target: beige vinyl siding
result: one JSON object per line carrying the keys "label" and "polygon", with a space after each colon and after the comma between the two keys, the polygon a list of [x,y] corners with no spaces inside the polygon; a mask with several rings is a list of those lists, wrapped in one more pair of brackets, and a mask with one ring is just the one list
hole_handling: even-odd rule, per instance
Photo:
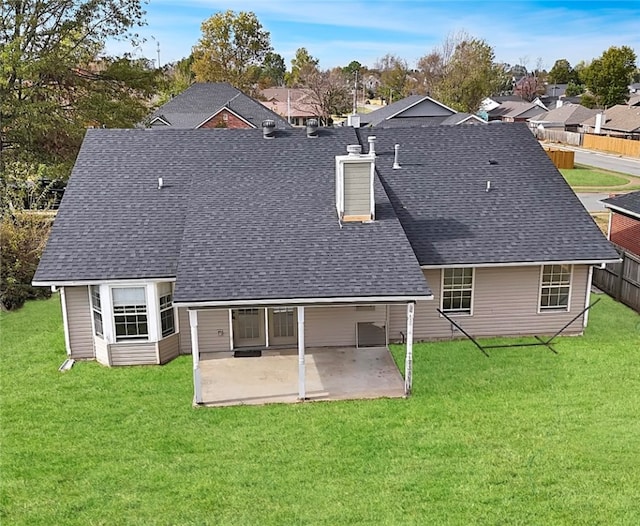
{"label": "beige vinyl siding", "polygon": [[[473,296],[473,316],[458,316],[454,318],[468,333],[475,336],[518,335],[538,335],[553,334],[574,317],[585,307],[588,265],[573,266],[571,286],[570,312],[538,312],[541,266],[476,268],[475,272]],[[436,309],[440,307],[441,269],[424,270],[425,277],[434,294],[434,301],[418,302],[416,305],[414,327],[414,339],[421,340],[455,337],[464,337],[458,330],[452,332],[450,323],[439,315]],[[406,307],[393,305],[390,309],[389,335],[390,341],[399,341],[403,332],[406,336]],[[565,331],[565,334],[580,334],[583,329],[581,317]]]}
{"label": "beige vinyl siding", "polygon": [[[202,310],[198,311],[198,332],[199,348],[200,352],[207,352],[230,351],[229,321],[229,315],[228,310],[224,309],[212,310]],[[222,335],[218,335],[218,330],[222,331]]]}
{"label": "beige vinyl siding", "polygon": [[95,354],[96,360],[100,363],[104,365],[110,365],[109,356],[109,347],[106,341],[102,338],[95,336]]}
{"label": "beige vinyl siding", "polygon": [[180,351],[179,346],[180,339],[177,333],[164,338],[157,343],[158,349],[158,353],[160,361],[160,365],[166,363],[178,356]]}
{"label": "beige vinyl siding", "polygon": [[371,162],[364,162],[362,163],[344,163],[344,216],[351,216],[368,215],[371,211]]}
{"label": "beige vinyl siding", "polygon": [[64,287],[66,305],[61,306],[66,309],[71,353],[71,357],[75,359],[91,359],[95,357],[93,330],[91,317],[92,315],[90,304],[88,286],[77,286],[75,287]]}
{"label": "beige vinyl siding", "polygon": [[178,308],[179,345],[179,350],[180,354],[191,354],[192,351],[191,346],[191,331],[188,312],[187,308]]}
{"label": "beige vinyl siding", "polygon": [[136,343],[118,343],[109,345],[109,350],[112,366],[133,365],[140,365],[157,364],[156,342],[138,342]]}
{"label": "beige vinyl siding", "polygon": [[374,311],[359,311],[353,306],[305,307],[305,347],[330,346],[356,346],[356,325],[357,321],[366,322],[372,322],[382,326],[386,321],[386,305],[377,305]]}

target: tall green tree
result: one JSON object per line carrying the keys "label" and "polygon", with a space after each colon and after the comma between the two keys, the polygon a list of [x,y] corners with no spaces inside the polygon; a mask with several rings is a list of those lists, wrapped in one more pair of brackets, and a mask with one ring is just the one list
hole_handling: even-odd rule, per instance
{"label": "tall green tree", "polygon": [[150,95],[148,68],[140,61],[125,59],[100,59],[99,54],[106,38],[135,38],[132,29],[143,24],[142,0],[13,0],[3,2],[0,18],[0,118],[2,134],[2,173],[13,169],[14,163],[27,163],[33,172],[40,170],[43,163],[57,178],[66,176],[78,150],[85,128],[89,125],[132,125],[146,113],[146,96]]}
{"label": "tall green tree", "polygon": [[501,89],[501,84],[507,84],[505,66],[494,63],[494,52],[492,47],[483,40],[472,37],[465,32],[448,35],[442,43],[418,61],[418,78],[425,91],[440,101],[460,111],[475,113],[483,99]]}
{"label": "tall green tree", "polygon": [[299,86],[301,82],[301,78],[308,76],[316,71],[320,60],[311,55],[306,48],[302,47],[297,49],[294,57],[291,61],[291,71],[286,77],[286,82],[289,87],[295,87]]}
{"label": "tall green tree", "polygon": [[283,57],[275,52],[270,52],[266,54],[260,73],[260,83],[262,88],[276,86],[283,86],[285,81],[286,69],[286,65]]}
{"label": "tall green tree", "polygon": [[559,59],[555,61],[553,68],[549,72],[548,77],[550,82],[558,84],[567,84],[570,82],[577,80],[576,75],[568,60],[564,59]]}
{"label": "tall green tree", "polygon": [[253,92],[266,56],[272,51],[269,32],[265,30],[253,12],[235,12],[230,9],[225,12],[219,12],[203,22],[201,26],[202,35],[193,50],[193,71],[198,82],[227,82],[244,91]]}
{"label": "tall green tree", "polygon": [[379,72],[380,76],[380,84],[378,88],[378,94],[382,97],[386,99],[389,104],[400,99],[407,95],[407,89],[409,77],[409,69],[406,61],[398,56],[391,54],[387,54],[379,59],[378,58],[374,66]]}
{"label": "tall green tree", "polygon": [[588,89],[594,96],[599,107],[607,107],[625,103],[628,95],[628,86],[631,82],[636,69],[636,54],[629,46],[618,47],[612,46],[590,64],[581,71],[581,78]]}

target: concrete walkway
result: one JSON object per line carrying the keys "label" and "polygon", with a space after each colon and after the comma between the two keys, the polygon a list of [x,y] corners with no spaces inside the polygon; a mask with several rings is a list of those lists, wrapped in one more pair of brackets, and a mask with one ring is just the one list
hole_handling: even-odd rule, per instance
{"label": "concrete walkway", "polygon": [[[257,358],[234,358],[232,353],[202,353],[200,363],[204,405],[215,406],[298,402],[298,357],[295,348],[276,351],[263,351],[262,356]],[[308,348],[306,355],[306,400],[320,400],[357,399],[404,396],[404,381],[388,349],[384,347],[358,349],[348,348]]]}

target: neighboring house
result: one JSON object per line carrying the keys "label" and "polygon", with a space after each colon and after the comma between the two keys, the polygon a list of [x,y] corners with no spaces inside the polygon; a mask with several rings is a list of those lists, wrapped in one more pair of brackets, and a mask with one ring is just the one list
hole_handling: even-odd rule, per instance
{"label": "neighboring house", "polygon": [[286,128],[290,125],[277,114],[266,108],[259,102],[248,96],[228,83],[195,83],[163,105],[151,114],[146,125],[155,128],[191,129],[204,128],[223,128],[240,129],[260,127],[263,121],[269,119],[275,122],[277,128]]}
{"label": "neighboring house", "polygon": [[477,115],[472,114],[463,112],[459,112],[448,117],[440,123],[443,125],[476,125],[480,124],[481,125],[487,124],[487,121],[483,119]]}
{"label": "neighboring house", "polygon": [[578,132],[579,128],[584,121],[596,115],[600,111],[587,108],[577,104],[565,103],[546,113],[528,119],[530,126],[535,129],[541,126],[545,129],[556,129],[573,132]]}
{"label": "neighboring house", "polygon": [[433,126],[441,124],[448,118],[457,113],[456,111],[437,101],[428,96],[420,95],[412,95],[366,114],[360,114],[360,126],[388,127],[427,126]]}
{"label": "neighboring house", "polygon": [[636,255],[640,256],[640,191],[637,191],[608,198],[602,201],[605,207],[610,210],[608,233],[608,237],[611,241],[624,248]]}
{"label": "neighboring house", "polygon": [[631,139],[640,139],[640,106],[622,105],[617,105],[597,113],[603,113],[600,130],[597,129],[597,124],[596,119],[599,119],[598,115],[592,117],[584,121],[581,126],[581,131],[585,133],[598,133],[598,134]]}
{"label": "neighboring house", "polygon": [[297,347],[303,376],[306,347],[359,346],[361,329],[377,327],[381,346],[390,341],[407,341],[407,354],[413,341],[461,336],[437,309],[453,317],[474,336],[552,334],[578,316],[565,332],[579,335],[586,325],[592,267],[619,258],[525,125],[507,126],[447,126],[396,128],[331,128],[239,130],[231,134],[222,130],[88,130],[34,280],[36,286],[57,286],[61,291],[66,347],[70,358],[95,359],[104,365],[161,364],[181,354],[193,355],[195,400],[202,401],[200,358],[208,353],[246,348]]}
{"label": "neighboring house", "polygon": [[276,87],[262,90],[261,94],[266,100],[260,101],[263,105],[279,115],[295,126],[302,126],[306,125],[309,119],[319,119],[318,110],[319,104],[315,103],[315,97],[311,90],[300,88],[280,88]]}
{"label": "neighboring house", "polygon": [[498,106],[493,108],[487,112],[489,121],[499,120],[505,122],[524,122],[531,118],[534,118],[548,111],[548,110],[542,103],[537,100],[533,102],[516,101],[510,100],[505,100]]}
{"label": "neighboring house", "polygon": [[629,85],[629,93],[633,94],[640,93],[640,83],[636,82],[638,83],[633,83]]}

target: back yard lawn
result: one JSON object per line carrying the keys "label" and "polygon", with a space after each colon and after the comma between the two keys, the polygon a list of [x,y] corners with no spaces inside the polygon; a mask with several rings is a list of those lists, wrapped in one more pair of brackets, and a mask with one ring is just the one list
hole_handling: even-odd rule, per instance
{"label": "back yard lawn", "polygon": [[487,359],[466,340],[415,346],[414,396],[409,399],[192,409],[191,359],[184,356],[164,367],[104,368],[92,362],[78,363],[67,373],[56,372],[65,355],[58,297],[47,301],[30,302],[19,313],[1,313],[0,523],[32,525],[75,524],[261,524],[637,524],[640,520],[640,316],[606,297],[593,310],[587,336],[560,339],[557,356],[543,348],[495,349]]}

